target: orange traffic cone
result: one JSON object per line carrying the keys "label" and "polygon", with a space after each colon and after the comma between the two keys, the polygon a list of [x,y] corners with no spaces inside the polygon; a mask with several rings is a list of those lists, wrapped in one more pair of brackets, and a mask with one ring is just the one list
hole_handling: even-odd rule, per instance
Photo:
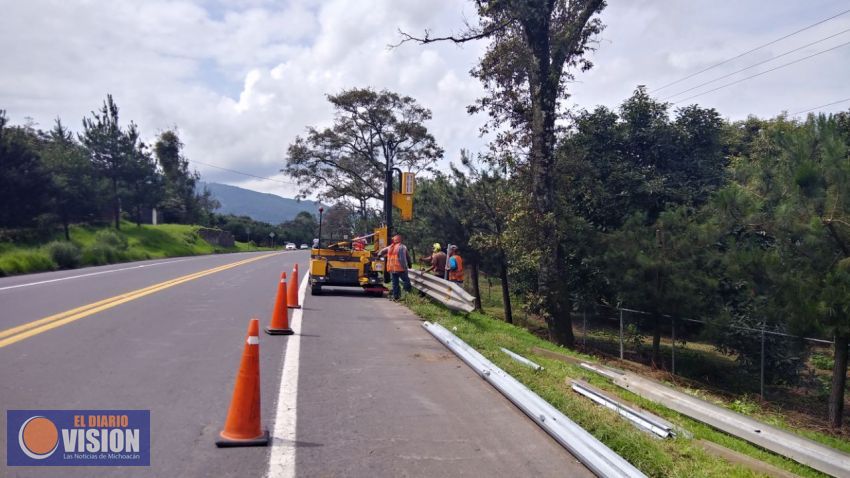
{"label": "orange traffic cone", "polygon": [[298,266],[297,262],[294,266],[291,279],[290,280],[287,289],[287,296],[288,308],[302,308],[298,302],[298,289],[299,275]]}
{"label": "orange traffic cone", "polygon": [[259,335],[259,320],[253,317],[249,323],[248,331],[240,366],[235,383],[233,395],[224,428],[215,443],[219,447],[267,446],[269,442],[269,431],[261,427],[260,407]]}
{"label": "orange traffic cone", "polygon": [[266,333],[272,335],[292,335],[293,332],[289,325],[287,301],[286,280],[286,274],[284,271],[281,275],[275,300],[271,322],[270,326],[264,328]]}

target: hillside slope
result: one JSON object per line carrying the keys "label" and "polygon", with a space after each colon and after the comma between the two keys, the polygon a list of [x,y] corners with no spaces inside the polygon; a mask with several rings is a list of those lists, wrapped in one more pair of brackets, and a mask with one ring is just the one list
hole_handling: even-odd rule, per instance
{"label": "hillside slope", "polygon": [[200,189],[205,186],[222,205],[216,212],[222,214],[233,214],[239,216],[248,216],[255,220],[274,224],[278,224],[293,219],[300,211],[307,211],[317,215],[318,203],[311,201],[300,201],[267,193],[262,193],[241,188],[234,186],[217,183],[199,183]]}

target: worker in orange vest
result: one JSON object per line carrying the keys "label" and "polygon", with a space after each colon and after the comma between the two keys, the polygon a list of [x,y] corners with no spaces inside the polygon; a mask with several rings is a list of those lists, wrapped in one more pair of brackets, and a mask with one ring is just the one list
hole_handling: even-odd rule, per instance
{"label": "worker in orange vest", "polygon": [[449,258],[446,267],[448,279],[450,281],[463,285],[464,279],[463,260],[459,253],[456,245],[451,245],[449,248]]}
{"label": "worker in orange vest", "polygon": [[379,256],[387,255],[386,270],[391,274],[392,286],[392,292],[391,299],[395,301],[400,300],[400,294],[399,281],[402,281],[405,292],[410,292],[412,288],[408,273],[408,270],[412,264],[408,250],[406,246],[402,244],[402,236],[397,234],[392,239],[392,244],[378,252]]}

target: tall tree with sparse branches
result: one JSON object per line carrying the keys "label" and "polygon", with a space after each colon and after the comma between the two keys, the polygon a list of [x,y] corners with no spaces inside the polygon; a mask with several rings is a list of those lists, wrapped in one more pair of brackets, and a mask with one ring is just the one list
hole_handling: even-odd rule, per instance
{"label": "tall tree with sparse branches", "polygon": [[317,193],[320,199],[335,200],[352,199],[359,205],[360,213],[364,220],[368,217],[368,201],[385,199],[387,195],[386,177],[389,172],[387,168],[397,167],[416,172],[429,167],[444,154],[424,123],[432,118],[430,110],[418,104],[415,99],[384,90],[379,92],[366,88],[355,88],[327,97],[336,111],[333,126],[321,130],[310,126],[305,137],[297,137],[288,149],[284,172],[295,178],[301,187],[301,197]]}
{"label": "tall tree with sparse branches", "polygon": [[547,322],[551,339],[570,346],[574,343],[567,290],[565,255],[557,219],[557,201],[555,183],[555,161],[556,123],[561,103],[568,95],[566,85],[573,77],[572,70],[588,70],[593,65],[585,56],[595,35],[601,32],[603,26],[597,15],[606,5],[605,0],[556,0],[538,1],[516,0],[476,0],[479,24],[469,26],[465,33],[455,36],[434,37],[428,31],[422,38],[403,33],[402,42],[412,40],[423,44],[441,41],[461,43],[478,39],[489,39],[490,43],[479,65],[471,73],[484,84],[487,95],[470,108],[471,112],[486,111],[490,119],[485,129],[498,131],[495,147],[516,147],[526,153],[522,162],[515,164],[515,178],[521,181],[531,195],[533,229],[529,238],[539,250],[539,270],[537,284],[538,305]]}

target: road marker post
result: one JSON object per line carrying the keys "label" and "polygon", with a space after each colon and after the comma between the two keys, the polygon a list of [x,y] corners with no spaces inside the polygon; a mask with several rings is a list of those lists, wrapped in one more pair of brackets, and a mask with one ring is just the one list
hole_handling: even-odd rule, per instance
{"label": "road marker post", "polygon": [[259,354],[259,320],[253,317],[249,323],[242,358],[234,387],[234,391],[224,427],[215,443],[219,447],[269,446],[269,433],[267,429],[262,428],[261,422]]}
{"label": "road marker post", "polygon": [[282,272],[280,277],[270,325],[264,329],[267,334],[272,335],[292,335],[293,332],[289,325],[287,298],[287,290],[286,273]]}
{"label": "road marker post", "polygon": [[297,309],[301,308],[298,298],[299,272],[297,263],[295,263],[293,269],[287,289],[287,296],[288,308]]}

